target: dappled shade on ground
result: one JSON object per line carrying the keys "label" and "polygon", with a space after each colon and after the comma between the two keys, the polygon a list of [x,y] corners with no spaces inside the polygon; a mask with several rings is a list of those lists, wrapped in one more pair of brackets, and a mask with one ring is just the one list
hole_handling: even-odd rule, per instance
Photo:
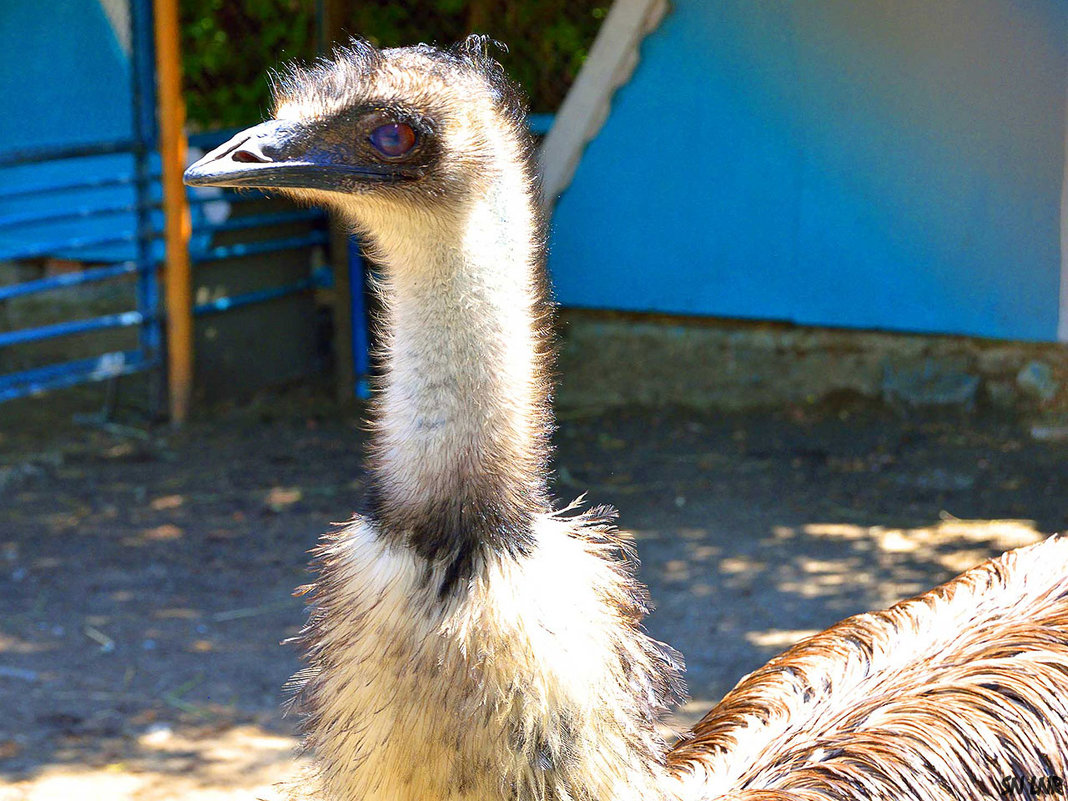
{"label": "dappled shade on ground", "polygon": [[[299,664],[291,646],[280,645],[302,622],[301,602],[289,593],[307,580],[306,552],[331,521],[344,521],[358,502],[362,484],[360,451],[363,436],[357,416],[296,396],[214,415],[178,434],[74,428],[63,421],[4,426],[0,520],[0,801],[51,801],[69,798],[151,801],[269,797],[271,783],[293,772],[294,720],[281,717],[282,685]],[[556,495],[566,501],[587,490],[591,501],[619,506],[622,526],[633,532],[656,606],[650,630],[685,653],[692,698],[674,723],[692,723],[741,676],[802,637],[857,612],[880,607],[939,583],[984,558],[1066,527],[1065,444],[1031,441],[1025,425],[985,418],[903,419],[875,409],[803,408],[778,414],[718,415],[678,410],[564,411],[558,436]]]}

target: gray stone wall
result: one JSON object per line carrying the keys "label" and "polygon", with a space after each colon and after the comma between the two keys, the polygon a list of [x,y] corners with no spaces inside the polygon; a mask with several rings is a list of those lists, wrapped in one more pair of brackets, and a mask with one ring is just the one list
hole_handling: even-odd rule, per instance
{"label": "gray stone wall", "polygon": [[676,404],[729,409],[761,408],[820,401],[837,394],[850,393],[907,407],[954,407],[970,409],[988,406],[1021,411],[1068,411],[1068,345],[1011,342],[959,337],[917,335],[801,327],[764,323],[630,315],[569,310],[560,314],[561,344],[559,402],[570,405],[623,404]]}

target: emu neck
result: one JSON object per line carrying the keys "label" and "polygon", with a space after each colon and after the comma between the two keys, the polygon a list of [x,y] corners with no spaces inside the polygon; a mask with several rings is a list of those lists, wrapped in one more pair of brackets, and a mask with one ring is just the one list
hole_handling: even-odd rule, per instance
{"label": "emu neck", "polygon": [[383,801],[665,801],[665,746],[656,726],[666,699],[674,694],[678,667],[672,654],[642,633],[643,595],[621,555],[626,549],[606,519],[593,514],[552,515],[544,485],[548,422],[539,231],[523,169],[502,169],[466,203],[449,204],[449,213],[435,214],[426,207],[365,209],[355,216],[370,233],[382,274],[379,289],[384,309],[381,354],[384,372],[373,420],[372,508],[320,550],[319,600],[306,630],[309,666],[302,691],[308,702],[307,729],[325,799]]}
{"label": "emu neck", "polygon": [[427,211],[392,218],[373,235],[378,257],[384,262],[381,292],[385,311],[384,376],[373,434],[373,474],[378,516],[384,529],[404,537],[422,556],[445,565],[445,584],[465,578],[485,547],[516,554],[528,548],[530,515],[543,509],[546,450],[546,389],[540,362],[544,357],[540,327],[545,305],[540,293],[540,248],[534,240],[536,222],[526,181],[503,172],[486,190],[455,211],[439,216]]}

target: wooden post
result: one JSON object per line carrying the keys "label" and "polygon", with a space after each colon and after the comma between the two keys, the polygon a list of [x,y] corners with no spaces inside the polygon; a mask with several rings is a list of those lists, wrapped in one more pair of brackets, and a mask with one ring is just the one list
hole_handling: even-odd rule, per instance
{"label": "wooden post", "polygon": [[181,91],[181,66],[179,44],[179,22],[177,0],[154,0],[154,14],[159,126],[159,147],[162,165],[162,183],[165,218],[165,238],[166,254],[164,274],[167,344],[169,407],[172,425],[179,426],[186,420],[189,410],[193,372],[193,330],[191,277],[189,251],[191,224],[189,209],[182,178],[186,160],[185,109]]}

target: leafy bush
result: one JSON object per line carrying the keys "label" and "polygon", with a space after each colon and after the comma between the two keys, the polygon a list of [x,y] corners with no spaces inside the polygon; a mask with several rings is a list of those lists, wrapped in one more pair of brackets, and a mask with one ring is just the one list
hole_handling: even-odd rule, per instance
{"label": "leafy bush", "polygon": [[[509,54],[499,56],[511,75],[520,82],[531,97],[533,111],[554,112],[580,68],[611,0],[423,0],[362,2],[354,0],[343,11],[341,26],[346,33],[361,35],[379,46],[393,46],[421,41],[451,43],[471,32],[486,33],[510,46]],[[198,129],[241,126],[263,119],[270,103],[265,71],[291,59],[308,60],[317,54],[318,30],[315,0],[181,0],[183,58],[189,121]]]}

